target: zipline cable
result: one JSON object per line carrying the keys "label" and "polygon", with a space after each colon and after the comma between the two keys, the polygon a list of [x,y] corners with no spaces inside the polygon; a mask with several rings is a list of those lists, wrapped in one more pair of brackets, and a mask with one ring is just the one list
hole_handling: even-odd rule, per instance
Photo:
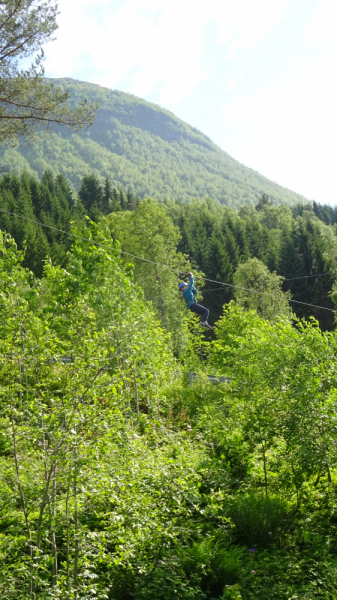
{"label": "zipline cable", "polygon": [[329,273],[322,273],[324,274],[319,274],[303,276],[298,277],[290,278],[283,279],[283,281],[290,281],[294,280],[311,278],[316,277],[330,276],[333,274]]}
{"label": "zipline cable", "polygon": [[[172,268],[167,265],[163,265],[154,261],[149,260],[101,243],[94,240],[77,235],[37,221],[0,208],[0,212],[2,212],[10,215],[59,232],[73,237],[105,248],[136,259],[170,270],[175,273],[180,274],[182,272]],[[284,299],[284,297],[276,296],[263,292],[226,283],[202,277],[198,277],[195,279],[199,279],[227,287],[239,289],[262,296],[267,296],[276,299]],[[336,311],[332,309],[295,300],[291,299],[288,299],[289,302],[295,303],[306,306],[320,309],[335,313]]]}
{"label": "zipline cable", "polygon": [[[328,276],[332,276],[332,274],[330,273],[325,273],[321,274],[316,274],[312,275],[302,276],[291,278],[282,278],[282,282],[287,281],[291,281],[300,279],[304,279],[317,277]],[[202,292],[203,293],[207,291],[215,291],[223,289],[221,288],[213,288],[209,289],[203,289]]]}
{"label": "zipline cable", "polygon": [[53,230],[66,235],[71,236],[80,240],[92,243],[105,248],[131,257],[136,258],[149,263],[169,269],[177,274],[181,272],[166,265],[162,265],[158,263],[149,260],[123,251],[90,239],[57,228],[28,218],[18,214],[10,212],[0,208],[0,212],[2,212],[10,215],[27,221]]}
{"label": "zipline cable", "polygon": [[[250,288],[246,288],[239,286],[222,282],[217,282],[216,280],[212,280],[204,278],[201,278],[205,281],[214,283],[218,283],[221,285],[232,288],[239,289],[252,293],[254,293],[263,296],[267,296],[276,299],[284,299],[284,297],[276,296],[265,292],[261,292],[254,290]],[[325,310],[335,313],[336,311],[333,309],[329,309],[329,308],[311,304],[287,298],[288,301],[291,302],[307,306]]]}

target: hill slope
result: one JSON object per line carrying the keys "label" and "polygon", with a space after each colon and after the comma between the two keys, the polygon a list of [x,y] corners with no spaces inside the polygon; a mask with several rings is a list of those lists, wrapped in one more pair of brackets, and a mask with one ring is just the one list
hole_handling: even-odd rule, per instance
{"label": "hill slope", "polygon": [[54,80],[57,85],[70,90],[73,103],[85,97],[89,100],[99,100],[100,105],[94,125],[87,131],[74,133],[63,127],[54,127],[50,133],[39,135],[36,141],[27,149],[21,144],[16,148],[3,148],[0,153],[0,164],[12,171],[33,171],[41,177],[45,169],[49,168],[66,176],[73,186],[78,190],[83,175],[91,171],[101,177],[109,177],[117,187],[122,186],[142,197],[151,196],[162,200],[172,198],[185,202],[195,196],[202,198],[209,196],[229,206],[236,207],[242,204],[254,204],[261,193],[267,193],[276,204],[283,203],[290,205],[306,200],[302,196],[284,188],[239,163],[213,143],[207,136],[180,120],[173,114],[157,106],[129,94],[70,79]]}

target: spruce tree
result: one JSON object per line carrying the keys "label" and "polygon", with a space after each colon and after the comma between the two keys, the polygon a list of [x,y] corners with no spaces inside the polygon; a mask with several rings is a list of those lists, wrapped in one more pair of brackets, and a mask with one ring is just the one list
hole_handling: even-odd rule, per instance
{"label": "spruce tree", "polygon": [[128,189],[126,195],[126,209],[130,211],[134,209],[134,198],[129,188]]}
{"label": "spruce tree", "polygon": [[112,212],[117,212],[121,210],[120,198],[118,190],[114,187],[112,191],[112,197],[111,206]]}
{"label": "spruce tree", "polygon": [[119,193],[119,200],[121,208],[123,211],[126,210],[127,205],[127,201],[123,190],[124,189],[120,188]]}
{"label": "spruce tree", "polygon": [[104,214],[109,214],[111,211],[110,205],[113,194],[113,191],[111,179],[105,178],[103,195],[102,204],[102,210]]}
{"label": "spruce tree", "polygon": [[79,196],[81,200],[85,210],[90,218],[95,221],[98,221],[103,211],[103,190],[101,185],[98,179],[93,173],[89,175],[85,175],[82,180],[81,185],[79,192]]}

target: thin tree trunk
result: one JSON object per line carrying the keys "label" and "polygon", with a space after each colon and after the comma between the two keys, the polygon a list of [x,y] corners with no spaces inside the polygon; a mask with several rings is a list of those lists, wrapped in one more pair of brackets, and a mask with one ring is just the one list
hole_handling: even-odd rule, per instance
{"label": "thin tree trunk", "polygon": [[79,551],[78,528],[78,511],[77,492],[78,492],[77,485],[77,467],[76,465],[75,470],[74,494],[75,500],[75,513],[74,517],[75,525],[75,545],[74,568],[74,596],[75,600],[77,600],[78,596],[78,591],[77,587],[78,583],[78,567]]}
{"label": "thin tree trunk", "polygon": [[55,461],[54,473],[52,491],[52,553],[53,557],[52,576],[52,583],[53,587],[58,586],[58,575],[57,554],[57,549],[55,527],[55,521],[56,513],[55,509],[56,495],[56,475],[57,461]]}
{"label": "thin tree trunk", "polygon": [[66,581],[67,591],[69,594],[70,590],[70,575],[69,554],[69,511],[68,513],[69,507],[69,500],[70,482],[69,482],[67,487],[66,504],[66,527],[67,531],[66,540]]}
{"label": "thin tree trunk", "polygon": [[[18,457],[16,437],[16,430],[13,411],[12,394],[12,359],[11,361],[10,373],[9,382],[9,399],[11,419],[12,436],[15,466],[16,475],[18,488],[22,504],[22,508],[24,515],[27,534],[29,546],[29,553],[32,565],[33,565],[33,553],[32,540],[27,510],[26,506],[25,497],[21,484],[19,462]],[[31,598],[35,598],[34,588],[33,577],[31,577],[29,587],[29,594]]]}
{"label": "thin tree trunk", "polygon": [[[150,406],[148,390],[146,379],[146,377],[144,373],[143,373],[144,381],[145,392],[146,396],[146,400],[147,404],[148,414],[150,414]],[[144,364],[142,362],[142,367],[144,372],[145,372]]]}
{"label": "thin tree trunk", "polygon": [[20,391],[19,390],[20,405],[22,402],[22,382],[21,365],[21,361],[22,360],[18,359],[19,371],[19,379]]}
{"label": "thin tree trunk", "polygon": [[266,458],[265,446],[263,444],[263,454],[264,472],[265,486],[265,490],[266,498],[268,498],[268,486],[267,475]]}
{"label": "thin tree trunk", "polygon": [[328,465],[327,470],[328,476],[328,480],[329,484],[332,484],[332,480],[331,473]]}
{"label": "thin tree trunk", "polygon": [[78,598],[78,588],[77,590],[78,582],[78,571],[79,551],[78,528],[78,501],[77,496],[78,492],[77,477],[77,431],[75,437],[75,468],[74,487],[75,509],[74,519],[75,525],[75,545],[74,568],[74,599],[77,600]]}
{"label": "thin tree trunk", "polygon": [[154,374],[156,383],[156,387],[157,403],[157,409],[158,417],[160,413],[159,398],[158,387],[157,376],[155,372]]}
{"label": "thin tree trunk", "polygon": [[314,487],[317,487],[318,483],[319,485],[320,479],[320,472],[319,474],[318,472],[317,477],[314,483]]}
{"label": "thin tree trunk", "polygon": [[136,375],[135,370],[133,370],[134,375],[135,393],[136,410],[137,416],[138,421],[139,419],[139,404],[138,389]]}
{"label": "thin tree trunk", "polygon": [[46,474],[46,481],[44,493],[40,508],[39,518],[37,528],[37,539],[36,546],[38,550],[40,549],[41,539],[41,530],[43,519],[45,509],[48,502],[49,487],[55,464],[55,460],[50,467],[48,472]]}

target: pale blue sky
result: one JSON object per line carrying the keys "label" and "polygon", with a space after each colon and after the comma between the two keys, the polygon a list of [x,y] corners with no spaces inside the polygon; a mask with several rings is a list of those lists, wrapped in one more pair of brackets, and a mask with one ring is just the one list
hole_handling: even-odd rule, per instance
{"label": "pale blue sky", "polygon": [[60,13],[57,40],[46,46],[46,76],[71,77],[126,91],[161,105],[205,133],[224,150],[241,162],[284,186],[320,202],[337,204],[336,178],[337,102],[337,0],[153,0],[59,0]]}

